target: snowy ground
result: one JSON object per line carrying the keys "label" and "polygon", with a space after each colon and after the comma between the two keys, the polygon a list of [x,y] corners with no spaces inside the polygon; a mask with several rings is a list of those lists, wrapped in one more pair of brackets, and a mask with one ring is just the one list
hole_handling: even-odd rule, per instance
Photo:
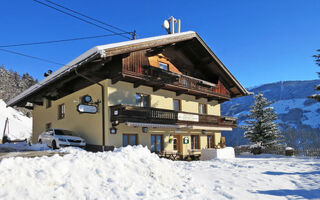
{"label": "snowy ground", "polygon": [[50,157],[26,158],[8,158],[0,160],[0,199],[125,199],[246,199],[320,199],[320,159],[279,157],[265,155],[258,157],[249,156],[226,160],[196,161],[197,162],[172,161],[158,158],[156,154],[151,154],[148,149],[139,146],[119,149],[114,152],[92,153],[70,147],[61,151],[71,152],[63,157],[57,155]]}

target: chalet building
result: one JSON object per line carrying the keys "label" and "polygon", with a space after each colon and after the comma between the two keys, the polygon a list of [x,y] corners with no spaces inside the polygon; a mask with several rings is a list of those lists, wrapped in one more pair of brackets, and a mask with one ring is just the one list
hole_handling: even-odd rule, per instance
{"label": "chalet building", "polygon": [[187,156],[191,149],[218,148],[222,145],[221,131],[230,131],[236,127],[236,118],[220,116],[220,104],[233,98],[248,95],[248,91],[241,85],[199,36],[196,32],[185,32],[172,34],[111,44],[94,47],[72,61],[37,84],[28,89],[8,102],[9,106],[29,107],[33,109],[33,133],[32,142],[37,143],[39,134],[51,127],[77,131],[87,142],[89,148],[110,148],[141,144],[147,146],[152,152],[171,151],[176,150],[182,155]]}

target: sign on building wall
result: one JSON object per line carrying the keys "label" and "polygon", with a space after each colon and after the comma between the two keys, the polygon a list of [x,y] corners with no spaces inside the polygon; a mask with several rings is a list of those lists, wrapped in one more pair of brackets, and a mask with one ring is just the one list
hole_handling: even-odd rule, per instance
{"label": "sign on building wall", "polygon": [[97,113],[98,110],[96,106],[90,105],[79,104],[77,107],[77,111],[80,113],[88,113],[93,114]]}
{"label": "sign on building wall", "polygon": [[189,137],[184,137],[183,140],[183,144],[189,144]]}
{"label": "sign on building wall", "polygon": [[178,113],[178,120],[183,121],[190,121],[199,122],[199,116],[197,115],[182,113]]}

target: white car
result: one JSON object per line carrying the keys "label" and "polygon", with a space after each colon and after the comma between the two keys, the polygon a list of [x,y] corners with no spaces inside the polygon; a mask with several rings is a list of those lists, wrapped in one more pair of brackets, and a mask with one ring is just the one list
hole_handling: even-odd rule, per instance
{"label": "white car", "polygon": [[72,131],[60,129],[48,129],[47,131],[40,134],[38,138],[38,142],[43,144],[47,144],[50,147],[54,149],[61,148],[59,147],[74,146],[83,148],[87,145],[86,144],[85,140],[80,137],[79,136],[78,134]]}

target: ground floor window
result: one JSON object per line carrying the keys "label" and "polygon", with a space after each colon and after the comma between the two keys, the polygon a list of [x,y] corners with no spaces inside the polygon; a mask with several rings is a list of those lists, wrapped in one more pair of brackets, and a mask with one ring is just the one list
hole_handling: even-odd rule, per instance
{"label": "ground floor window", "polygon": [[191,149],[200,149],[199,140],[199,135],[191,135]]}
{"label": "ground floor window", "polygon": [[159,152],[163,150],[163,139],[162,135],[151,135],[151,152]]}
{"label": "ground floor window", "polygon": [[65,104],[62,104],[58,106],[58,118],[59,120],[65,118]]}
{"label": "ground floor window", "polygon": [[123,147],[130,145],[133,146],[133,145],[137,145],[137,135],[135,134],[123,134]]}
{"label": "ground floor window", "polygon": [[210,148],[215,148],[215,146],[214,135],[208,135],[207,138],[207,147]]}

